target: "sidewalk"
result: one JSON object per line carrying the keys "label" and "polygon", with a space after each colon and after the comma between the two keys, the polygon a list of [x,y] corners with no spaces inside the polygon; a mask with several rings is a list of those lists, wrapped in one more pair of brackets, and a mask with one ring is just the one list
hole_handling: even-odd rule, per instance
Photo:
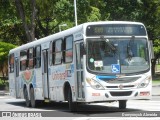
{"label": "sidewalk", "polygon": [[0,96],[2,96],[9,95],[9,91],[5,90],[0,90]]}
{"label": "sidewalk", "polygon": [[153,84],[152,87],[152,96],[160,96],[160,83],[156,84]]}

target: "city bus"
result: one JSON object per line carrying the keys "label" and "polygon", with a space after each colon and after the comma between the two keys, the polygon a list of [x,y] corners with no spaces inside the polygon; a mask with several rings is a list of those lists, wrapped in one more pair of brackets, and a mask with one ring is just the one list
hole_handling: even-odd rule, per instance
{"label": "city bus", "polygon": [[20,46],[14,49],[10,50],[9,55],[8,67],[9,69],[9,83],[10,95],[18,99],[24,99],[27,107],[34,107],[38,106],[40,101],[49,102],[68,102],[70,112],[71,111],[76,111],[78,107],[76,106],[81,103],[87,103],[110,102],[117,101],[120,109],[125,109],[127,106],[127,101],[135,99],[144,99],[148,100],[151,99],[152,93],[151,59],[153,58],[152,41],[151,43],[148,39],[147,31],[143,23],[126,21],[101,21],[97,22],[88,22],[46,37],[28,43]]}

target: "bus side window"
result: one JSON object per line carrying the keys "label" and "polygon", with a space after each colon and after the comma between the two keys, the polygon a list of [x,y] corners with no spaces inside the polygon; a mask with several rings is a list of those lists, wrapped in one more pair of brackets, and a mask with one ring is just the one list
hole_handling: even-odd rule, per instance
{"label": "bus side window", "polygon": [[76,65],[77,69],[83,69],[83,55],[85,54],[85,50],[84,45],[83,43],[79,43],[75,45],[77,46],[75,46],[76,48],[76,52],[75,50],[76,54],[76,59],[77,65],[76,63],[77,67]]}
{"label": "bus side window", "polygon": [[53,42],[52,49],[52,51],[53,55],[52,53],[53,62],[52,60],[53,64],[61,64],[62,62],[62,39],[58,39],[60,40],[55,40],[57,41]]}
{"label": "bus side window", "polygon": [[10,54],[9,57],[9,72],[12,73],[14,72],[14,54]]}
{"label": "bus side window", "polygon": [[33,68],[34,64],[34,57],[33,59],[34,55],[34,48],[30,48],[28,51],[28,68],[31,69]]}
{"label": "bus side window", "polygon": [[35,63],[34,61],[35,65],[35,68],[40,68],[41,66],[41,48],[42,47],[39,46],[35,47]]}
{"label": "bus side window", "polygon": [[52,48],[53,50],[52,46],[52,42],[50,42],[50,45],[48,53],[49,57],[49,65],[52,66]]}
{"label": "bus side window", "polygon": [[73,36],[69,36],[65,38],[64,43],[64,48],[63,57],[63,61],[66,63],[72,62],[73,58]]}
{"label": "bus side window", "polygon": [[81,66],[82,70],[83,68],[83,55],[85,55],[86,51],[85,50],[84,43],[80,43],[80,54]]}
{"label": "bus side window", "polygon": [[27,66],[27,50],[22,50],[20,53],[20,70],[22,71],[26,70]]}

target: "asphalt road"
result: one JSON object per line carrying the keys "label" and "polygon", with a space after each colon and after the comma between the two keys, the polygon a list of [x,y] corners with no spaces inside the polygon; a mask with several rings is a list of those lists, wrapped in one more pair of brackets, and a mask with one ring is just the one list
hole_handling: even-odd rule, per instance
{"label": "asphalt road", "polygon": [[[0,111],[48,111],[48,115],[52,117],[67,117],[65,116],[72,117],[88,117],[88,116],[92,117],[96,117],[105,116],[103,117],[110,116],[115,116],[124,113],[140,112],[147,111],[160,111],[160,96],[153,96],[152,100],[129,100],[127,103],[127,109],[121,110],[118,107],[118,102],[108,103],[96,103],[92,104],[80,105],[78,107],[78,111],[74,113],[71,113],[68,109],[68,104],[66,103],[58,103],[52,102],[54,103],[48,103],[42,104],[37,108],[27,108],[25,105],[25,104],[24,100],[20,100],[13,98],[9,96],[0,96]],[[50,113],[51,111],[51,115]],[[46,113],[47,115],[47,112]]]}
{"label": "asphalt road", "polygon": [[[57,120],[96,120],[98,119],[103,120],[109,119],[110,120],[111,118],[115,120],[115,119],[122,120],[122,118],[125,117],[123,120],[127,120],[132,120],[130,116],[129,117],[128,119],[127,119],[127,115],[142,115],[145,113],[151,114],[152,112],[152,120],[160,120],[160,88],[159,86],[155,86],[152,92],[154,93],[152,99],[153,100],[131,100],[127,101],[127,109],[121,110],[118,107],[118,102],[108,103],[97,103],[93,104],[79,105],[78,107],[78,111],[73,113],[71,113],[68,109],[68,104],[66,103],[54,103],[56,102],[42,104],[37,107],[39,108],[26,108],[24,100],[22,100],[16,99],[8,95],[1,95],[0,98],[0,117],[1,117],[6,120],[6,117],[2,117],[2,112],[5,116],[7,111],[8,112],[12,114],[12,117],[24,117],[24,115],[27,115],[31,117],[35,115],[37,115],[37,117],[33,119],[35,119],[40,120],[39,116],[43,116],[48,119],[52,119]],[[153,114],[158,114],[158,117],[153,116]],[[136,117],[136,120],[140,119]],[[146,116],[146,119],[151,120],[149,119]],[[31,114],[34,113],[36,114]],[[7,119],[8,120],[8,116]]]}

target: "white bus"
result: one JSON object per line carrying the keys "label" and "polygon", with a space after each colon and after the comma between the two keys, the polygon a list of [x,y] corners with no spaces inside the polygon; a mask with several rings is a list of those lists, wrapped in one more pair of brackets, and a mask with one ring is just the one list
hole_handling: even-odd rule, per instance
{"label": "white bus", "polygon": [[38,101],[45,101],[47,102],[52,101],[59,102],[68,101],[70,111],[76,111],[78,103],[89,103],[119,101],[119,109],[125,109],[126,107],[127,100],[134,99],[151,99],[152,94],[151,91],[152,87],[151,66],[151,60],[153,56],[152,45],[148,38],[147,32],[145,26],[141,23],[137,22],[113,21],[106,21],[102,22],[89,22],[55,34],[43,38],[26,44],[9,51],[9,71],[10,95],[20,99],[25,99],[27,107],[28,106],[34,107],[38,105]]}

